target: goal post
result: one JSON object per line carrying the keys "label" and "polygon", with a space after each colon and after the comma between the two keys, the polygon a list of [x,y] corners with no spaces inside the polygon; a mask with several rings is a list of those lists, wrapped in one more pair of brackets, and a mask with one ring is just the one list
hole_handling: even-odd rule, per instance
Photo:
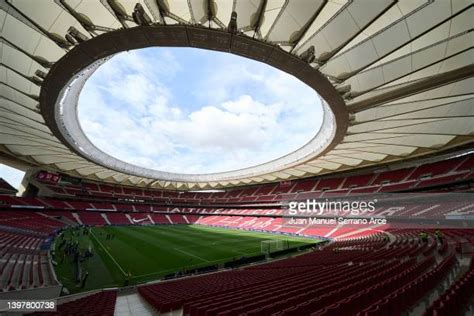
{"label": "goal post", "polygon": [[286,240],[274,239],[276,240],[265,240],[261,241],[261,253],[269,254],[278,251],[284,250],[289,248],[289,242],[290,241]]}

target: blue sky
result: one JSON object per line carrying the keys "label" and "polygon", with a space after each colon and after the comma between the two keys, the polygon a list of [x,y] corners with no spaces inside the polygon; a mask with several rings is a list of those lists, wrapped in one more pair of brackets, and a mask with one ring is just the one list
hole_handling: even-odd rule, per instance
{"label": "blue sky", "polygon": [[163,171],[186,173],[204,173],[226,171],[250,166],[271,160],[297,149],[312,138],[321,125],[322,118],[319,98],[313,90],[293,77],[262,63],[225,53],[213,52],[191,48],[148,48],[118,54],[99,68],[86,83],[79,99],[79,119],[84,132],[95,145],[107,153],[127,162]]}

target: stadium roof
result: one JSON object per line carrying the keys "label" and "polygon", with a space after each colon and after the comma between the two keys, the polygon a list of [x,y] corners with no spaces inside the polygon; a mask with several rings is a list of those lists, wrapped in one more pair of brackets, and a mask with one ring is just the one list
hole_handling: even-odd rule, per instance
{"label": "stadium roof", "polygon": [[[36,166],[88,179],[133,185],[186,190],[208,189],[286,180],[373,165],[424,155],[472,142],[474,129],[474,106],[473,5],[471,0],[379,0],[375,1],[301,0],[168,0],[102,0],[98,1],[74,0],[39,1],[25,0],[0,0],[1,44],[0,97],[0,153],[4,161],[13,159],[27,167]],[[155,45],[170,46],[189,46],[230,52],[265,62],[294,75],[315,89],[327,101],[326,124],[312,145],[281,159],[258,166],[229,173],[185,176],[124,165],[110,157],[103,157],[91,147],[85,148],[80,143],[80,129],[73,132],[74,115],[62,119],[62,102],[74,113],[78,94],[92,67],[115,53],[130,49]],[[230,19],[233,11],[237,13],[235,31]]]}

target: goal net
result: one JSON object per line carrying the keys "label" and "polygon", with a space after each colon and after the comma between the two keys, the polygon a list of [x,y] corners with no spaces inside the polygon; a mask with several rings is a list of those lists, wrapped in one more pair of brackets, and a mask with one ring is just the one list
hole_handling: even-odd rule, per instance
{"label": "goal net", "polygon": [[261,241],[261,252],[264,253],[268,254],[274,252],[282,250],[287,249],[289,248],[289,244],[288,240],[263,240],[265,241]]}

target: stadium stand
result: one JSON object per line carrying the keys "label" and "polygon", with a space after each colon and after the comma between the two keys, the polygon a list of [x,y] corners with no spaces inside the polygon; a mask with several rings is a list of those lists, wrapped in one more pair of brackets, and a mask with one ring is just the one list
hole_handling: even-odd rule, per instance
{"label": "stadium stand", "polygon": [[126,217],[126,214],[121,213],[117,213],[107,212],[109,213],[104,213],[104,215],[107,219],[108,221],[108,223],[118,225],[129,225],[133,223]]}
{"label": "stadium stand", "polygon": [[428,309],[424,314],[425,316],[446,315],[461,315],[468,303],[474,287],[474,260],[472,260],[469,268],[464,275],[454,282],[452,284]]}
{"label": "stadium stand", "polygon": [[[349,314],[372,315],[392,312],[397,313],[415,308],[424,297],[439,287],[440,281],[451,275],[459,264],[454,251],[462,242],[474,245],[474,230],[460,229],[442,229],[447,242],[436,242],[434,230],[428,231],[431,237],[428,244],[420,243],[418,236],[421,229],[386,228],[384,233],[374,230],[369,235],[358,232],[313,252],[292,258],[232,271],[215,273],[203,276],[165,282],[155,285],[138,287],[139,294],[160,313],[183,308],[184,312],[193,315],[230,315],[242,313],[249,315],[294,315],[311,314],[320,315]],[[4,226],[21,229],[22,233],[0,231],[0,240],[2,247],[1,288],[5,291],[46,287],[57,284],[47,256],[39,250],[46,235],[64,224],[60,220],[66,218],[71,221],[76,218],[68,211],[46,211],[42,216],[30,210],[1,211],[15,220],[3,220]],[[151,217],[155,223],[176,224],[194,223],[198,224],[278,231],[281,218],[248,216],[157,214],[151,213]],[[442,315],[443,310],[462,310],[469,302],[464,294],[472,282],[472,262],[469,269],[458,281],[445,284],[450,287],[431,304],[425,315]],[[92,297],[77,300],[59,305],[58,314],[62,311],[85,311],[89,314],[112,314],[116,293],[103,296],[105,306],[85,310],[82,302],[90,301]],[[124,213],[105,213],[107,220],[96,212],[79,211],[77,216],[87,223],[131,224]],[[347,235],[347,230],[327,227],[304,229],[301,234],[337,237]],[[34,220],[46,219],[38,226],[16,224],[19,218]],[[133,218],[148,218],[147,213],[135,213]],[[236,212],[252,212],[249,210],[236,210]],[[317,289],[310,284],[319,284]]]}
{"label": "stadium stand", "polygon": [[[289,226],[282,217],[285,213],[276,200],[269,208],[261,208],[258,203],[251,207],[235,208],[234,202],[249,199],[267,201],[281,195],[298,199],[317,196],[322,198],[347,196],[351,192],[360,194],[386,190],[391,192],[415,186],[433,180],[438,185],[448,185],[472,173],[470,165],[465,162],[471,158],[462,158],[450,163],[443,163],[441,169],[433,174],[436,178],[426,178],[426,172],[433,168],[418,167],[363,176],[349,176],[341,178],[294,181],[282,189],[276,185],[213,193],[186,193],[141,190],[86,182],[72,190],[64,187],[64,192],[74,192],[74,196],[22,197],[0,194],[0,238],[1,250],[0,287],[3,292],[27,289],[40,289],[58,285],[47,251],[42,251],[42,245],[59,229],[70,226],[83,225],[97,226],[112,225],[183,225],[192,224],[322,238],[331,241],[328,245],[299,256],[229,271],[225,271],[138,287],[138,293],[159,313],[181,310],[190,315],[362,315],[399,314],[403,312],[427,309],[425,315],[442,315],[447,310],[463,311],[470,308],[466,293],[472,282],[472,261],[469,269],[459,277],[460,258],[457,249],[474,247],[474,230],[458,228],[441,228],[446,240],[437,241],[434,229],[415,223],[409,228],[404,224],[354,226],[341,224]],[[414,198],[406,198],[402,207],[379,205],[371,215],[381,217],[437,220],[474,214],[474,202],[429,199],[420,198],[422,193],[413,192]],[[112,315],[117,294],[113,290],[81,298],[59,305],[57,315],[63,312]],[[194,207],[173,205],[187,200],[228,203],[227,207],[200,206]],[[421,243],[419,239],[420,232],[426,232],[430,235],[428,243]],[[103,299],[104,305],[94,307],[85,303]],[[140,196],[140,200],[121,200],[117,197]],[[171,205],[162,203],[154,198],[166,199]],[[433,295],[441,287],[441,295]],[[84,197],[84,187],[89,193]]]}
{"label": "stadium stand", "polygon": [[[152,285],[139,287],[138,291],[160,313],[183,309],[183,314],[198,315],[374,315],[399,315],[413,308],[419,300],[437,287],[447,276],[453,274],[454,267],[458,264],[453,250],[446,251],[439,260],[435,259],[434,251],[443,249],[443,244],[437,244],[433,237],[428,243],[420,243],[417,238],[417,230],[408,230],[390,233],[394,240],[390,241],[389,235],[382,233],[370,236],[333,243],[324,248],[304,255],[234,271],[230,271]],[[464,287],[455,287],[460,293],[470,285],[462,283],[470,277],[472,273],[467,272],[465,277],[459,281]],[[446,294],[438,299],[437,306],[445,299]],[[457,230],[457,234],[463,234],[463,230]]]}
{"label": "stadium stand", "polygon": [[[0,288],[4,291],[8,291],[42,287],[46,287],[58,284],[54,276],[47,253],[41,250],[41,246],[45,240],[42,234],[27,232],[23,226],[21,232],[15,231],[8,232],[6,231],[0,231],[0,243],[1,247],[0,254],[1,263],[0,270]],[[28,225],[26,229],[30,229],[33,227]],[[44,227],[40,232],[44,232]]]}
{"label": "stadium stand", "polygon": [[80,220],[83,224],[88,225],[106,225],[107,223],[104,218],[99,212],[94,212],[90,211],[92,212],[79,212],[77,213]]}
{"label": "stadium stand", "polygon": [[0,225],[3,225],[36,232],[40,233],[43,235],[47,235],[55,229],[62,227],[64,224],[53,219],[43,216],[38,213],[25,210],[17,210],[13,211],[0,211]]}
{"label": "stadium stand", "polygon": [[103,291],[98,293],[89,295],[78,299],[66,302],[57,306],[57,312],[40,312],[30,313],[29,315],[41,316],[52,315],[98,315],[114,315],[115,304],[117,296],[117,291]]}
{"label": "stadium stand", "polygon": [[[301,199],[323,197],[332,197],[383,192],[397,192],[409,190],[419,190],[473,179],[473,154],[443,161],[419,165],[420,166],[380,172],[375,174],[368,171],[364,174],[335,178],[321,178],[297,180],[290,185],[282,189],[279,184],[274,184],[231,190],[219,193],[191,193],[171,192],[160,190],[147,190],[135,188],[98,184],[85,181],[77,185],[47,185],[48,189],[56,188],[51,193],[56,196],[58,192],[67,193],[59,195],[62,197],[78,197],[91,199],[116,201],[120,199],[138,199],[147,201],[160,202],[198,204],[255,203],[262,203],[292,199]],[[117,202],[113,207],[110,203],[92,206],[87,203],[80,205],[81,202],[73,201],[74,208],[80,207],[84,209],[93,208],[131,210],[129,205]]]}

